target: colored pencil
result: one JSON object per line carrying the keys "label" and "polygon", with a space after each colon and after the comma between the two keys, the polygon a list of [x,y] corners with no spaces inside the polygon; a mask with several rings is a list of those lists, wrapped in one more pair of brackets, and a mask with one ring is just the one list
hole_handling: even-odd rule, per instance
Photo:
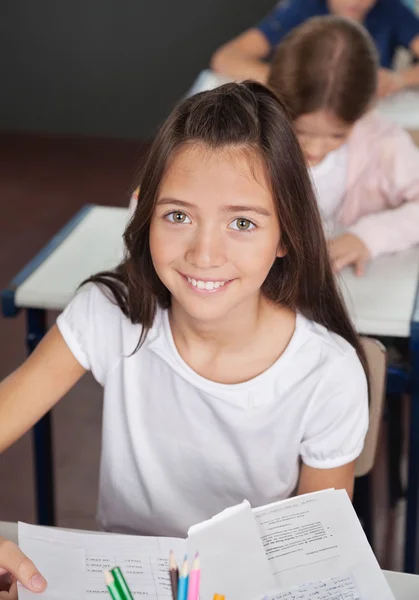
{"label": "colored pencil", "polygon": [[187,600],[189,572],[187,557],[186,556],[179,574],[177,600]]}
{"label": "colored pencil", "polygon": [[119,590],[123,599],[124,600],[134,600],[131,592],[127,584],[120,568],[116,567],[110,570],[114,578],[116,586]]}
{"label": "colored pencil", "polygon": [[106,585],[111,596],[113,600],[124,600],[124,599],[120,592],[118,587],[116,585],[115,580],[112,574],[108,571],[104,571],[104,576]]}
{"label": "colored pencil", "polygon": [[173,551],[171,551],[169,557],[169,572],[171,584],[172,596],[172,600],[177,600],[178,586],[179,572],[174,555]]}
{"label": "colored pencil", "polygon": [[195,556],[189,576],[188,589],[187,600],[199,600],[200,576],[201,576],[199,555],[198,552]]}
{"label": "colored pencil", "polygon": [[214,600],[225,600],[225,596],[223,595],[218,594],[214,594],[213,599]]}

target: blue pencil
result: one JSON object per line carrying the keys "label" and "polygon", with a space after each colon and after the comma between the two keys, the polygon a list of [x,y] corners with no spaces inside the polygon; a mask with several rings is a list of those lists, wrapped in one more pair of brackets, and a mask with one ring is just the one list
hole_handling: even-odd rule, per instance
{"label": "blue pencil", "polygon": [[187,600],[188,586],[189,570],[187,558],[186,556],[179,574],[177,600]]}

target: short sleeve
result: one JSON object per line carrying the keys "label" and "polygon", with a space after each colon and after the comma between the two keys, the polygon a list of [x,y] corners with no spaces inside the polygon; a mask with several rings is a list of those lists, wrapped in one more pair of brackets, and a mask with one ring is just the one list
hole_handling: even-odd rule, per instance
{"label": "short sleeve", "polygon": [[315,392],[312,402],[306,417],[305,430],[300,452],[302,460],[308,466],[321,469],[335,468],[349,463],[356,459],[362,451],[368,426],[368,389],[366,375],[355,351],[351,348],[343,355],[338,357],[331,366]]}
{"label": "short sleeve", "polygon": [[275,47],[287,33],[311,16],[311,12],[307,10],[307,0],[280,0],[274,9],[262,20],[256,26],[264,35],[272,47]]}
{"label": "short sleeve", "polygon": [[406,6],[399,0],[395,0],[393,9],[394,13],[394,23],[396,39],[398,44],[407,48],[409,48],[411,43],[415,37],[419,35],[419,18]]}
{"label": "short sleeve", "polygon": [[76,359],[84,369],[91,370],[95,378],[100,384],[104,385],[107,373],[112,369],[121,355],[121,349],[120,337],[122,313],[119,308],[106,294],[100,287],[94,284],[86,284],[81,288],[57,319],[57,326],[66,343]]}

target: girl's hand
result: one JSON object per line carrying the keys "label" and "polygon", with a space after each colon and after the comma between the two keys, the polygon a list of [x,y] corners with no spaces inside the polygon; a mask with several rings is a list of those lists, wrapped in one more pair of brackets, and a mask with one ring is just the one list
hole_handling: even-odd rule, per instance
{"label": "girl's hand", "polygon": [[402,74],[396,72],[389,69],[381,68],[378,74],[378,81],[377,94],[378,98],[383,98],[392,94],[396,93],[404,88],[404,82]]}
{"label": "girl's hand", "polygon": [[357,276],[362,276],[365,272],[365,266],[370,258],[370,254],[367,248],[360,238],[352,234],[344,234],[334,239],[329,241],[329,250],[333,265],[334,270],[338,272],[347,266],[352,265]]}
{"label": "girl's hand", "polygon": [[46,581],[38,571],[32,561],[23,554],[17,545],[12,542],[0,537],[0,600],[17,600],[18,596],[17,591],[17,580],[32,592],[42,592],[46,586]]}

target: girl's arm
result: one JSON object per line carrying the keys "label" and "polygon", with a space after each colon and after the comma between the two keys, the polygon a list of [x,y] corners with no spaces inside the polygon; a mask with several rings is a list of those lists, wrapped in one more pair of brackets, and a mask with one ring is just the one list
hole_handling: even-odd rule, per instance
{"label": "girl's arm", "polygon": [[304,494],[331,488],[340,489],[345,489],[352,500],[354,485],[355,461],[340,467],[329,469],[322,469],[314,468],[302,463],[298,488],[298,494]]}
{"label": "girl's arm", "polygon": [[419,243],[419,150],[408,133],[398,128],[394,128],[393,132],[385,142],[383,147],[387,157],[382,169],[382,179],[386,186],[382,192],[387,198],[387,209],[361,217],[355,224],[349,227],[348,232],[356,236],[365,244],[371,258],[384,254],[406,250]]}
{"label": "girl's arm", "polygon": [[262,32],[255,28],[248,30],[240,35],[217,50],[213,56],[211,62],[211,68],[216,72],[231,78],[239,80],[252,79],[265,84],[267,80],[269,72],[269,65],[262,61],[268,56],[270,49],[270,44]]}
{"label": "girl's arm", "polygon": [[[419,85],[419,65],[415,64],[415,65],[401,72],[402,84],[402,88],[407,88],[414,87]],[[410,45],[410,49],[417,60],[419,57],[419,35],[417,35],[412,41]]]}
{"label": "girl's arm", "polygon": [[85,370],[74,357],[59,331],[58,327],[54,325],[34,351],[23,364],[0,384],[0,452],[6,449],[25,433],[65,395],[84,374]]}

